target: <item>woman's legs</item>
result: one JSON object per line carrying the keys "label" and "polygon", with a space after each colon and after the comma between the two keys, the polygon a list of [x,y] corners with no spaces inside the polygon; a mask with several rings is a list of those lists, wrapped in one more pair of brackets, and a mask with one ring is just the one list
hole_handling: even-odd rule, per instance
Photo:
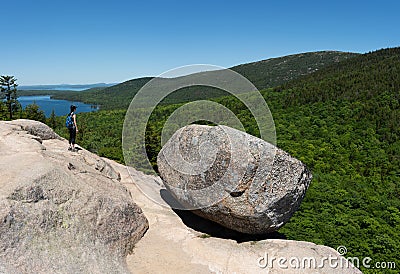
{"label": "woman's legs", "polygon": [[76,129],[74,128],[70,128],[69,131],[70,136],[69,141],[70,149],[74,150],[75,146],[76,133]]}

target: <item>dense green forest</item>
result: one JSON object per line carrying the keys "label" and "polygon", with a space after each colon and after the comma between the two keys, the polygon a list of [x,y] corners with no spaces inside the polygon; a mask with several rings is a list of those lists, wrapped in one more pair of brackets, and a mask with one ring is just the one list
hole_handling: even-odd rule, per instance
{"label": "dense green forest", "polygon": [[[279,230],[287,239],[308,241],[329,246],[335,249],[342,244],[349,250],[346,256],[359,258],[372,257],[371,266],[376,262],[396,262],[397,270],[385,270],[385,273],[398,273],[400,263],[400,173],[400,48],[392,48],[355,56],[348,60],[344,58],[338,63],[334,62],[309,74],[266,88],[261,91],[272,112],[276,127],[277,145],[305,163],[312,170],[313,180],[299,209],[287,224]],[[121,143],[122,126],[126,111],[119,102],[115,102],[113,110],[79,114],[80,133],[78,139],[80,145],[100,155],[123,162]],[[154,110],[147,127],[146,140],[146,149],[154,167],[157,154],[160,149],[160,136],[163,125],[170,114],[184,103],[169,104],[165,103]],[[243,124],[247,132],[256,136],[259,134],[252,115],[239,100],[231,96],[211,98],[233,111]],[[56,131],[65,136],[64,117],[57,117],[56,121],[52,121]],[[99,97],[93,94],[93,103],[101,103],[110,96]],[[146,78],[132,83],[136,89],[150,79]],[[377,270],[361,268],[364,273],[383,273]],[[117,98],[120,91],[116,90],[113,97]],[[127,87],[126,94],[130,94]]]}

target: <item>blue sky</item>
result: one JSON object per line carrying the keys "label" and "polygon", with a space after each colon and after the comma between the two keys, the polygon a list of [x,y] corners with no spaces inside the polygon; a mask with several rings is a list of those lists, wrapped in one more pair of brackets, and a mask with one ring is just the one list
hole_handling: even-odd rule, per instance
{"label": "blue sky", "polygon": [[154,76],[179,66],[194,64],[209,64],[226,67],[296,53],[321,50],[335,50],[357,52],[366,52],[382,48],[400,46],[400,1],[322,1],[221,1],[215,0],[189,1],[108,1],[14,0],[1,2],[2,37],[0,43],[0,49],[3,55],[0,59],[0,75],[15,75],[20,85],[67,83],[71,84],[104,82],[113,83],[144,76]]}

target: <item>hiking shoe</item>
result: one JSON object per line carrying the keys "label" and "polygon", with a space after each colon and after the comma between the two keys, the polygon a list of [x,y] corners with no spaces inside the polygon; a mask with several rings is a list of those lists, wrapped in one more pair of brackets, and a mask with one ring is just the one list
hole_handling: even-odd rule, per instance
{"label": "hiking shoe", "polygon": [[70,147],[69,146],[68,151],[72,151],[72,148]]}

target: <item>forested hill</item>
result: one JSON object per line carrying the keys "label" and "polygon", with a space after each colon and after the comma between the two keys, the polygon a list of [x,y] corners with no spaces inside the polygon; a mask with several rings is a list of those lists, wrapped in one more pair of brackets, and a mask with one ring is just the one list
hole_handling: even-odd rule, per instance
{"label": "forested hill", "polygon": [[78,101],[87,103],[92,104],[97,104],[101,106],[101,109],[105,110],[127,108],[129,104],[134,96],[146,83],[152,79],[152,77],[145,77],[127,81],[113,86],[102,89],[90,89],[86,91],[73,92],[63,93],[58,93],[52,96],[52,98],[57,99],[61,99],[73,101]]}
{"label": "forested hill", "polygon": [[261,61],[244,64],[232,67],[231,69],[239,73],[248,79],[259,89],[263,89],[280,85],[289,81],[317,71],[325,67],[332,65],[359,55],[360,54],[335,51],[320,51],[318,52],[312,52],[296,54],[277,58],[273,58]]}
{"label": "forested hill", "polygon": [[[359,54],[334,51],[322,51],[297,54],[250,63],[230,68],[249,79],[258,89],[262,89],[282,84],[288,81],[313,72],[325,67],[356,56]],[[151,77],[130,80],[114,86],[102,89],[95,89],[82,92],[71,92],[64,94],[56,94],[51,97],[61,99],[67,99],[75,101],[80,101],[92,104],[100,104],[102,109],[126,109],[134,96],[142,86],[152,79]],[[192,101],[202,99],[214,98],[223,96],[228,94],[222,91],[210,88],[200,87],[190,87],[178,91],[167,97],[163,104],[168,104]]]}
{"label": "forested hill", "polygon": [[[303,106],[307,104],[323,103],[327,103],[331,102],[335,105],[347,105],[349,109],[341,115],[354,117],[359,120],[367,119],[369,124],[373,124],[374,130],[380,134],[380,138],[392,142],[398,141],[400,134],[400,111],[399,107],[400,95],[400,47],[395,48],[383,49],[378,51],[367,53],[339,63],[339,64],[322,69],[320,71],[287,83],[274,89],[276,91],[285,91],[283,104],[287,106]],[[399,160],[399,153],[396,158]]]}
{"label": "forested hill", "polygon": [[335,100],[348,100],[352,101],[361,100],[365,100],[385,94],[393,94],[398,100],[400,95],[400,47],[377,50],[376,51],[360,55],[350,60],[345,60],[333,66],[326,67],[316,72],[292,81],[288,81],[280,86],[275,88],[275,90],[286,90],[290,91],[287,99],[287,103],[300,105],[322,101]]}
{"label": "forested hill", "polygon": [[[397,271],[386,269],[383,273],[397,273],[400,262],[400,234],[400,125],[400,48],[391,48],[364,54],[290,82],[274,89],[266,90],[264,95],[272,110],[276,124],[278,145],[303,161],[312,169],[314,178],[300,210],[281,231],[290,239],[309,240],[334,247],[344,245],[349,249],[348,256],[371,257],[375,261],[396,261]],[[364,273],[378,273],[373,269],[362,269]]]}

